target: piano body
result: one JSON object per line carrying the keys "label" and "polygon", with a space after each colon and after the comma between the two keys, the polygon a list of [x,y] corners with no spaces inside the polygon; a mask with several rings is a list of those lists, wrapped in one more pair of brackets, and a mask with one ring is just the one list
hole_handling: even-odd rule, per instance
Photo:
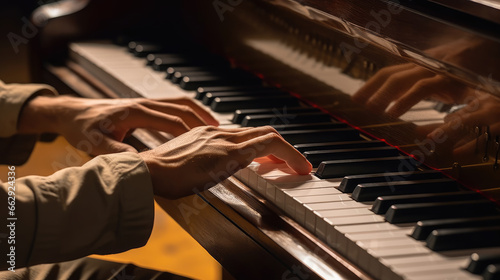
{"label": "piano body", "polygon": [[[137,14],[147,14],[146,29],[127,28],[107,41],[73,42],[69,44],[65,64],[46,64],[43,79],[61,89],[89,97],[141,97],[155,98],[178,96],[196,99],[214,112],[223,127],[272,125],[314,163],[316,170],[309,176],[292,175],[282,164],[259,160],[207,191],[174,201],[158,198],[158,203],[237,279],[500,279],[500,172],[498,165],[500,126],[499,106],[500,12],[495,1],[418,1],[226,0],[141,4]],[[43,28],[41,34],[42,45],[57,34],[60,25],[73,26],[74,15],[85,19],[88,11],[101,9],[97,1],[64,1],[80,3],[73,11],[57,4],[44,5],[34,13],[35,22]],[[131,140],[138,148],[152,148],[167,140],[164,134],[137,130]],[[114,1],[102,1],[112,11]]]}

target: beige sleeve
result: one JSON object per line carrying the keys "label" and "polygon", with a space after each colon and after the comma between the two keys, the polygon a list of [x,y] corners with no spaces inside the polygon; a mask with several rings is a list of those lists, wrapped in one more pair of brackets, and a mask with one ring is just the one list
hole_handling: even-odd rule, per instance
{"label": "beige sleeve", "polygon": [[[15,268],[30,265],[70,260],[93,254],[106,254],[120,252],[144,245],[147,241],[152,229],[154,217],[154,203],[151,179],[147,167],[138,154],[127,152],[118,154],[98,156],[83,166],[67,168],[47,177],[31,176],[18,179],[15,184],[16,207],[15,212],[15,228],[13,232],[4,226],[0,226],[0,233],[4,238],[0,238],[0,269],[6,269],[10,266],[8,254],[14,245]],[[11,217],[7,208],[9,183],[5,182],[1,185],[0,198],[0,208],[0,223],[7,223]],[[7,244],[9,239],[14,234],[15,244]]]}
{"label": "beige sleeve", "polygon": [[4,138],[9,137],[15,134],[17,130],[17,126],[19,115],[26,101],[34,95],[56,95],[57,93],[54,88],[47,85],[39,84],[5,84],[0,80],[0,110],[1,114],[0,123],[0,137]]}
{"label": "beige sleeve", "polygon": [[39,95],[57,95],[55,89],[47,85],[37,84],[5,84],[0,80],[0,164],[8,164],[21,165],[28,159],[37,140],[37,135],[16,135],[19,116],[25,103],[34,96]]}

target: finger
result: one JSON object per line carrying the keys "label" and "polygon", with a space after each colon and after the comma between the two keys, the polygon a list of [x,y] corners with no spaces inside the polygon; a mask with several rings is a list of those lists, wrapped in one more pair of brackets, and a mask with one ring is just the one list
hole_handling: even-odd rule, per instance
{"label": "finger", "polygon": [[280,159],[273,155],[268,155],[267,157],[273,161],[274,162],[279,163],[283,163],[284,161]]}
{"label": "finger", "polygon": [[412,86],[420,80],[429,77],[434,76],[433,73],[421,67],[415,67],[410,69],[396,73],[390,76],[386,81],[373,95],[366,103],[369,108],[373,110],[382,112],[388,107],[390,103],[398,98],[411,88]]}
{"label": "finger", "polygon": [[191,107],[185,105],[181,105],[162,102],[152,100],[148,100],[142,104],[150,109],[161,112],[165,114],[176,116],[181,118],[188,126],[192,128],[194,127],[207,125],[204,119],[197,114]]}
{"label": "finger", "polygon": [[286,162],[289,167],[297,173],[303,175],[308,174],[312,171],[312,166],[301,153],[300,153],[282,138],[278,135],[274,133],[267,133],[269,134],[262,135],[240,144],[245,149],[254,149],[255,158],[272,155]]}
{"label": "finger", "polygon": [[467,106],[445,117],[445,122],[455,121],[459,120],[461,125],[469,127],[482,126],[491,124],[492,122],[496,122],[497,118],[493,115],[494,113],[486,108],[479,108],[472,106]]}
{"label": "finger", "polygon": [[160,100],[158,101],[165,102],[173,103],[175,104],[188,106],[208,124],[210,125],[217,126],[219,125],[219,122],[213,117],[211,113],[195,103],[193,100],[186,98],[178,98],[174,99],[166,99]]}
{"label": "finger", "polygon": [[457,137],[459,137],[459,135],[463,133],[463,126],[464,128],[461,118],[456,117],[458,118],[451,119],[432,131],[432,132],[427,135],[427,138],[432,139],[439,139],[443,137],[444,135],[448,139],[453,139]]}
{"label": "finger", "polygon": [[357,102],[362,104],[366,103],[371,96],[382,86],[389,77],[395,73],[413,68],[414,66],[408,63],[404,64],[387,67],[380,70],[371,78],[352,96],[353,100]]}
{"label": "finger", "polygon": [[[487,94],[477,91],[471,93],[471,89],[467,88],[463,91],[465,96],[467,97],[463,99],[468,99],[466,103],[467,105],[456,111],[450,114],[445,117],[445,121],[448,121],[448,119],[456,118],[458,116],[464,118],[464,120],[469,118],[470,114],[476,112],[488,112],[488,111],[492,113],[499,112],[499,110],[490,107],[500,107],[494,104],[500,104],[497,98],[492,98],[491,95]],[[497,117],[489,116],[491,117],[487,119],[493,119]],[[470,121],[476,121],[476,119],[472,120]]]}
{"label": "finger", "polygon": [[190,129],[188,125],[180,118],[176,116],[172,116],[149,109],[143,106],[139,106],[139,108],[135,108],[132,110],[125,123],[122,123],[124,131],[128,131],[129,129],[140,128],[152,129],[169,133],[175,136],[178,136],[186,132]]}
{"label": "finger", "polygon": [[248,128],[231,134],[226,140],[231,141],[235,143],[240,143],[260,136],[271,133],[277,134],[280,138],[281,136],[273,127],[269,126],[261,126],[263,127]]}
{"label": "finger", "polygon": [[450,88],[452,88],[452,84],[450,80],[446,79],[442,76],[437,75],[433,77],[423,79],[414,84],[410,89],[399,98],[393,104],[389,109],[388,107],[387,113],[397,117],[408,111],[409,109],[422,100],[425,99],[433,94],[447,95],[450,94]]}

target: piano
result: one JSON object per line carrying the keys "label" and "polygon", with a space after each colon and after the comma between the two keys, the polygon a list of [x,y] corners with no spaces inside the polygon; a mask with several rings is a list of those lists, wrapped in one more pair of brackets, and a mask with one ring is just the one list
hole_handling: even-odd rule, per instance
{"label": "piano", "polygon": [[[295,176],[286,166],[267,159],[259,159],[209,190],[174,201],[158,198],[157,202],[218,261],[235,279],[500,279],[500,172],[498,159],[500,151],[500,75],[499,4],[493,0],[366,1],[274,0],[195,0],[172,4],[144,2],[136,6],[147,18],[115,33],[109,32],[110,21],[96,29],[87,26],[92,36],[65,44],[63,59],[46,61],[41,79],[56,86],[63,92],[72,92],[85,97],[136,97],[157,98],[180,97],[194,100],[211,111],[223,127],[272,125],[314,164],[311,175]],[[73,14],[83,19],[88,11],[99,10],[96,1],[66,1],[43,5],[32,16],[41,29],[39,42],[47,47],[51,37],[63,38],[57,27],[74,24]],[[129,141],[139,149],[153,148],[168,140],[170,135],[137,129]],[[109,9],[115,1],[103,1]]]}

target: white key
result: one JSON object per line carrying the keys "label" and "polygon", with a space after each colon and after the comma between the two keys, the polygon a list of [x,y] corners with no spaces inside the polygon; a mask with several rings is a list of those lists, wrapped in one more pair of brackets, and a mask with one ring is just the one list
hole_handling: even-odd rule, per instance
{"label": "white key", "polygon": [[435,110],[417,110],[413,111],[409,111],[402,115],[400,118],[405,121],[412,122],[423,120],[432,121],[432,120],[436,121],[440,121],[443,120],[446,115],[446,113],[442,113]]}
{"label": "white key", "polygon": [[285,202],[286,206],[291,205],[295,210],[293,218],[301,224],[305,224],[306,214],[307,209],[306,208],[306,204],[315,203],[337,202],[346,201],[352,201],[351,197],[346,194],[331,194],[329,195],[323,195],[300,197],[286,197]]}
{"label": "white key", "polygon": [[425,273],[425,271],[409,273],[405,275],[405,278],[411,280],[476,280],[484,279],[479,275],[475,275],[470,273],[466,271],[456,270],[451,269],[448,271],[435,272],[431,274]]}
{"label": "white key", "polygon": [[[424,279],[424,275],[430,276],[443,275],[441,268],[447,267],[448,268],[444,274],[454,275],[453,273],[464,269],[468,265],[470,256],[473,252],[482,253],[487,253],[498,252],[500,248],[480,248],[474,249],[449,251],[440,253],[438,252],[431,252],[428,254],[416,256],[396,257],[385,257],[378,260],[385,266],[385,269],[382,273],[383,280],[388,275],[394,274],[396,270],[401,275],[406,276],[410,279]],[[473,275],[465,271],[465,275],[461,273],[459,279],[476,279]],[[425,271],[432,271],[432,275],[430,275]],[[470,278],[462,278],[466,275]]]}
{"label": "white key", "polygon": [[[399,250],[393,248],[401,248],[399,247],[393,247],[387,252],[385,248],[370,250],[372,249],[364,250],[357,245],[357,241],[377,240],[401,238],[407,237],[407,236],[413,229],[409,228],[391,229],[378,231],[352,233],[344,234],[339,231],[337,226],[337,233],[336,244],[339,251],[356,259],[356,260],[360,265],[374,276],[379,277],[381,273],[382,266],[375,261],[381,255],[390,254],[402,254],[409,251],[407,250]],[[421,248],[414,248],[404,247],[410,250],[418,250]],[[382,222],[386,224],[388,223]]]}

